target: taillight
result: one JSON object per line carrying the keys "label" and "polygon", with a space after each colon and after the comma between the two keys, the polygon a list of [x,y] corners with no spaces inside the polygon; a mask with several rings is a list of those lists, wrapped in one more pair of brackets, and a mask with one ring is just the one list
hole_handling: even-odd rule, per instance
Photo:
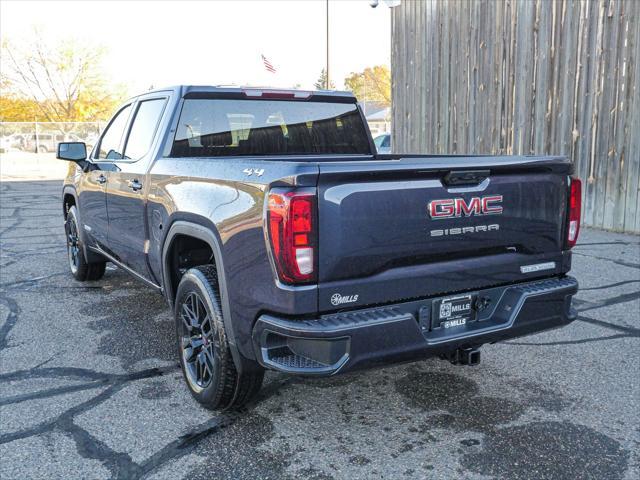
{"label": "taillight", "polygon": [[307,283],[315,281],[316,277],[315,264],[315,256],[317,249],[316,207],[316,197],[314,193],[299,191],[270,191],[268,198],[268,226],[271,249],[280,280],[286,283]]}
{"label": "taillight", "polygon": [[580,228],[581,206],[581,180],[576,178],[571,178],[570,181],[569,206],[567,230],[567,247],[572,248],[577,242]]}

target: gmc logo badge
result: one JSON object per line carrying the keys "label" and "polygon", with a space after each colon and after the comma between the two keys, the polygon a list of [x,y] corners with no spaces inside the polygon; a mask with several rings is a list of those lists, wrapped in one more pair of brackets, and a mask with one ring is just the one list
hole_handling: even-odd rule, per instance
{"label": "gmc logo badge", "polygon": [[500,205],[503,199],[503,195],[491,195],[493,196],[473,197],[467,202],[464,198],[441,199],[431,201],[428,205],[428,213],[432,219],[437,219],[456,218],[464,216],[481,215],[497,215],[502,214],[504,208]]}

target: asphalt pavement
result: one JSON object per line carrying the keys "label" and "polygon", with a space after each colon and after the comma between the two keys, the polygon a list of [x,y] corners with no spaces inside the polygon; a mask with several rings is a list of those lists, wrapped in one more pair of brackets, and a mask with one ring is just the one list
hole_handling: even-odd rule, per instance
{"label": "asphalt pavement", "polygon": [[575,301],[581,316],[568,327],[483,348],[480,366],[459,368],[437,359],[325,379],[304,379],[268,372],[260,398],[238,414],[218,414],[202,409],[189,395],[178,368],[171,314],[163,298],[112,266],[101,281],[83,284],[73,280],[68,270],[62,223],[61,180],[5,181],[0,186],[0,479],[110,478],[187,479],[373,479],[453,478],[474,479],[640,479],[640,237],[583,229],[574,257],[573,273],[582,285]]}

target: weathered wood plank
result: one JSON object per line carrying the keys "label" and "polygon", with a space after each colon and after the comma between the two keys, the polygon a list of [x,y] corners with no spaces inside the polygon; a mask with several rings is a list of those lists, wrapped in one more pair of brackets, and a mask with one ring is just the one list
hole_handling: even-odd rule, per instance
{"label": "weathered wood plank", "polygon": [[626,113],[628,101],[625,97],[625,89],[628,76],[626,69],[628,50],[628,25],[629,21],[625,7],[626,3],[619,3],[614,19],[618,24],[618,35],[615,48],[616,57],[615,72],[615,82],[612,86],[614,105],[611,114],[612,128],[609,143],[613,152],[608,167],[606,187],[604,222],[603,227],[620,231],[624,224],[624,205],[626,194],[626,183],[627,163],[625,157],[624,135],[626,128]]}
{"label": "weathered wood plank", "polygon": [[630,21],[629,26],[630,35],[629,42],[629,63],[627,67],[630,76],[628,84],[629,94],[632,99],[629,103],[630,129],[626,139],[628,147],[627,159],[629,166],[627,177],[624,230],[640,232],[640,136],[637,132],[640,132],[640,53],[640,3],[635,2],[632,6],[632,12],[629,16]]}
{"label": "weathered wood plank", "polygon": [[600,118],[596,141],[596,149],[598,160],[596,167],[596,189],[594,216],[594,225],[605,226],[604,216],[606,197],[607,172],[613,161],[614,152],[613,146],[609,144],[609,137],[613,127],[615,94],[611,87],[615,81],[615,73],[616,53],[615,49],[619,24],[609,13],[612,7],[617,10],[619,3],[608,0],[605,8],[604,25],[602,67],[603,74],[600,101]]}

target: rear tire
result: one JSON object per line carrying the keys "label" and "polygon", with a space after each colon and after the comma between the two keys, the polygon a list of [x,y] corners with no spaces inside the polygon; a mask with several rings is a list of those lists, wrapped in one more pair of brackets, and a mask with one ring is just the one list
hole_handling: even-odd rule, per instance
{"label": "rear tire", "polygon": [[65,224],[65,231],[67,239],[67,251],[70,270],[75,279],[79,281],[92,281],[101,279],[105,273],[106,261],[88,263],[85,256],[82,241],[79,232],[79,224],[77,210],[75,206],[70,206]]}
{"label": "rear tire", "polygon": [[194,398],[206,408],[214,410],[239,408],[254,398],[261,388],[265,370],[259,367],[254,371],[238,374],[229,346],[222,313],[217,272],[214,265],[205,265],[189,269],[182,277],[177,290],[174,313],[177,345],[180,363],[186,383]]}

